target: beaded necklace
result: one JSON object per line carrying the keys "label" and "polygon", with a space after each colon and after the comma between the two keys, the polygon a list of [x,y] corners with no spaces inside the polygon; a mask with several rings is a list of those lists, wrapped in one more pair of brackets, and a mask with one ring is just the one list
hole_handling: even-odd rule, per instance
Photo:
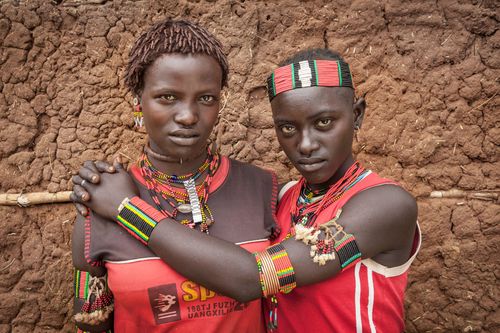
{"label": "beaded necklace", "polygon": [[315,190],[311,189],[307,183],[304,183],[304,185],[302,189],[300,194],[299,199],[301,203],[310,203],[317,200],[323,196],[328,192],[329,188],[330,187],[327,187],[320,189]]}
{"label": "beaded necklace", "polygon": [[[209,193],[209,188],[219,164],[220,159],[218,154],[213,154],[208,149],[207,158],[196,172],[180,176],[176,175],[168,175],[160,171],[153,166],[146,153],[143,153],[139,161],[140,171],[145,181],[148,190],[153,201],[158,209],[164,214],[175,219],[178,212],[185,213],[192,213],[192,219],[184,219],[179,222],[193,229],[199,223],[201,231],[208,234],[208,227],[214,223],[213,215],[207,204]],[[171,212],[168,211],[161,206],[159,195],[173,208]],[[207,175],[201,184],[197,185],[194,182],[208,169]],[[184,192],[172,184],[183,184],[187,192]]]}
{"label": "beaded necklace", "polygon": [[[317,216],[325,209],[344,195],[346,191],[369,174],[370,170],[366,170],[356,161],[337,182],[325,189],[314,191],[307,190],[308,187],[305,178],[301,178],[297,186],[293,189],[292,196],[292,201],[297,203],[291,210],[291,220],[292,226],[298,223],[304,226],[309,227],[314,226]],[[317,197],[323,195],[323,197],[319,200],[313,200]]]}

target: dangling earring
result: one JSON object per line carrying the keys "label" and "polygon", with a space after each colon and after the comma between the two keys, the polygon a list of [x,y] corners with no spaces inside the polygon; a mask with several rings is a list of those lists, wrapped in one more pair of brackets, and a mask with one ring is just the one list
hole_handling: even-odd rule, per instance
{"label": "dangling earring", "polygon": [[135,127],[138,128],[142,128],[143,126],[143,112],[142,114],[141,106],[137,97],[134,97],[133,101],[134,107],[134,113],[133,111]]}
{"label": "dangling earring", "polygon": [[356,142],[359,142],[358,133],[359,133],[358,131],[360,128],[361,127],[357,124],[355,124],[354,127],[355,132],[354,135],[355,133],[355,138]]}

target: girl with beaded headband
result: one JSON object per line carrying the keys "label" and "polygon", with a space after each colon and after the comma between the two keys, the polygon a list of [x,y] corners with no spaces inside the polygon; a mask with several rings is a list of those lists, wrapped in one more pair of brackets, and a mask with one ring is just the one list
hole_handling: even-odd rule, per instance
{"label": "girl with beaded headband", "polygon": [[[74,187],[72,198],[75,202],[86,203],[91,210],[77,203],[78,210],[82,215],[76,219],[73,235],[73,258],[75,269],[75,320],[80,330],[98,332],[113,329],[118,332],[200,331],[207,332],[235,331],[248,332],[264,332],[265,328],[260,298],[244,304],[208,289],[184,277],[182,270],[175,270],[144,245],[148,243],[152,231],[160,220],[168,218],[184,229],[214,236],[241,247],[249,253],[263,250],[270,245],[270,238],[274,234],[277,185],[275,175],[259,168],[232,160],[208,148],[208,140],[218,116],[221,90],[227,84],[228,64],[219,41],[204,28],[186,21],[164,20],[153,25],[139,37],[132,48],[125,76],[125,82],[134,96],[134,116],[138,124],[144,122],[148,138],[143,154],[127,173],[119,163],[112,166],[102,162],[86,162],[78,175],[73,177]],[[116,201],[122,202],[121,192],[132,187],[137,196],[121,203],[119,216],[113,215],[111,221],[108,215],[102,213]],[[99,176],[98,171],[115,171],[124,177],[118,183]],[[199,264],[189,260],[183,264],[184,270]],[[190,243],[190,251],[196,249],[196,243]]]}
{"label": "girl with beaded headband", "polygon": [[[337,53],[328,50],[316,49],[300,52],[280,65],[268,80],[268,88],[277,136],[283,150],[302,176],[297,182],[292,182],[282,187],[277,216],[281,233],[273,246],[252,255],[228,242],[198,234],[169,222],[167,217],[150,229],[148,247],[168,263],[193,280],[217,292],[245,302],[264,296],[268,299],[268,330],[282,332],[375,332],[400,332],[404,330],[403,302],[408,269],[420,247],[420,232],[416,220],[417,210],[414,198],[397,184],[366,169],[354,159],[352,148],[353,133],[361,126],[365,108],[364,98],[355,99],[350,69],[347,64]],[[101,178],[117,182],[128,175],[120,172],[113,174],[101,174]],[[118,220],[127,210],[101,212],[111,218],[118,213]],[[121,195],[137,201],[134,189],[130,188]],[[187,270],[183,265],[190,259],[200,264]],[[89,192],[93,199],[98,191],[91,187]],[[189,245],[196,242],[196,248],[191,249]]]}

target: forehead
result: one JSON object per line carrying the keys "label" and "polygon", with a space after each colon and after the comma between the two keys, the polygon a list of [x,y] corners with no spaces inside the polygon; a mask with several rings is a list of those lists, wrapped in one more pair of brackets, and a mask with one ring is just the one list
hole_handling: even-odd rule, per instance
{"label": "forehead", "polygon": [[329,111],[334,111],[339,112],[343,111],[348,112],[352,111],[354,93],[351,88],[343,87],[306,87],[287,91],[278,95],[272,100],[271,105],[274,117],[296,117],[296,115],[305,116],[314,116],[314,114]]}
{"label": "forehead", "polygon": [[221,86],[222,76],[222,70],[218,62],[212,57],[207,55],[193,54],[182,54],[175,53],[171,54],[165,54],[157,58],[146,70],[144,76],[144,87],[148,86],[148,84],[165,83],[169,83],[174,84],[182,82],[193,82],[217,85]]}

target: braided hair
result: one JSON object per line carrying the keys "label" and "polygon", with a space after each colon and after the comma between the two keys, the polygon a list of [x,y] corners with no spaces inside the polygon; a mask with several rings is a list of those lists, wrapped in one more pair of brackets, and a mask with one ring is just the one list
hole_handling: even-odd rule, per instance
{"label": "braided hair", "polygon": [[135,95],[139,95],[143,88],[144,83],[143,79],[146,69],[158,58],[164,54],[176,53],[185,54],[201,54],[213,57],[220,65],[222,72],[222,78],[221,87],[227,86],[228,68],[227,58],[223,52],[221,43],[209,32],[204,28],[188,21],[167,19],[156,23],[139,37],[132,48],[129,55],[129,61],[125,73],[125,83],[131,92]]}

